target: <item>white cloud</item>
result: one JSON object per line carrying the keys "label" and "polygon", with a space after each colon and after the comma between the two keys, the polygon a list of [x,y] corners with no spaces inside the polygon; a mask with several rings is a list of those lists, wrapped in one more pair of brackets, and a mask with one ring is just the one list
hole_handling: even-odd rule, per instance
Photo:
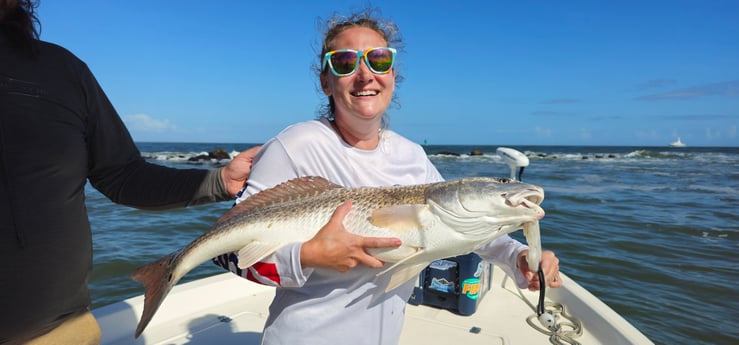
{"label": "white cloud", "polygon": [[131,115],[123,116],[123,120],[130,131],[152,132],[156,132],[158,133],[175,130],[176,126],[167,119],[157,119],[145,114],[135,114]]}

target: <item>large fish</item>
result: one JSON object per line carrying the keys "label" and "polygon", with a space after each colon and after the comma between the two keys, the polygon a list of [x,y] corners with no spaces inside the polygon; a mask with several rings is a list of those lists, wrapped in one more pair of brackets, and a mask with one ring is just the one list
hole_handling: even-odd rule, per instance
{"label": "large fish", "polygon": [[161,259],[138,268],[132,275],[132,279],[141,282],[145,289],[144,309],[135,334],[139,336],[151,319],[170,289],[188,272],[202,263],[222,254],[238,251],[240,268],[249,267],[286,244],[309,240],[327,223],[337,206],[350,199],[354,205],[343,221],[347,230],[367,237],[398,237],[403,244],[396,248],[368,249],[371,254],[386,263],[386,268],[377,275],[390,274],[389,291],[418,275],[421,270],[434,260],[468,253],[502,235],[524,228],[530,248],[530,256],[536,258],[540,253],[538,220],[545,215],[540,205],[545,195],[540,187],[507,179],[487,178],[470,178],[430,184],[389,187],[344,188],[319,177],[304,177],[294,179],[254,195],[229,210],[204,234],[183,248]]}

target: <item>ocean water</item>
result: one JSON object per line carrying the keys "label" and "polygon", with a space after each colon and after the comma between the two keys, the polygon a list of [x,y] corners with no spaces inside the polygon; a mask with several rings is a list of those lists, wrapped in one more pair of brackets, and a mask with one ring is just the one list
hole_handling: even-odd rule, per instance
{"label": "ocean water", "polygon": [[[525,153],[531,160],[523,175],[524,181],[542,186],[547,194],[542,205],[548,215],[540,222],[543,247],[557,252],[564,272],[606,303],[658,344],[739,344],[739,257],[739,148],[715,148],[527,146],[513,147]],[[127,278],[136,267],[179,249],[205,231],[232,203],[226,202],[161,212],[143,211],[113,204],[88,185],[87,204],[94,236],[94,268],[91,286],[95,308],[143,293],[138,284]],[[446,179],[477,176],[510,176],[510,170],[495,153],[496,146],[426,146],[427,154]],[[228,162],[208,161],[191,162],[187,159],[218,148],[236,153],[253,145],[246,144],[138,143],[140,149],[150,162],[174,167],[208,169]],[[185,277],[186,281],[222,272],[218,267],[205,263]],[[483,155],[469,155],[478,149]],[[514,236],[524,241],[519,231]]]}

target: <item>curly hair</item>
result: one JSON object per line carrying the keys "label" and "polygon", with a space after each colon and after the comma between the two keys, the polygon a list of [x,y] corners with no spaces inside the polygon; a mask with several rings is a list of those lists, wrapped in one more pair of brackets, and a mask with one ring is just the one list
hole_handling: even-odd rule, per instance
{"label": "curly hair", "polygon": [[0,0],[0,32],[8,38],[14,47],[32,57],[37,55],[38,51],[38,42],[40,31],[40,23],[36,15],[37,1],[31,0]]}
{"label": "curly hair", "polygon": [[[358,27],[368,28],[374,30],[385,40],[388,47],[392,47],[401,50],[403,46],[402,39],[397,25],[390,21],[379,17],[379,10],[375,9],[367,9],[347,16],[341,14],[335,13],[325,22],[325,26],[321,48],[317,61],[312,68],[320,80],[321,75],[328,72],[328,68],[323,68],[322,63],[324,54],[334,49],[334,41],[339,34],[348,29]],[[335,103],[333,97],[329,96],[326,104],[323,104],[319,110],[319,117],[325,117],[330,120],[334,120],[335,110]],[[396,84],[402,81],[402,77],[398,72],[396,67],[393,67],[395,75],[395,80]],[[383,114],[383,127],[387,127],[388,121],[387,114]],[[397,99],[397,94],[393,94],[392,102],[399,106]]]}

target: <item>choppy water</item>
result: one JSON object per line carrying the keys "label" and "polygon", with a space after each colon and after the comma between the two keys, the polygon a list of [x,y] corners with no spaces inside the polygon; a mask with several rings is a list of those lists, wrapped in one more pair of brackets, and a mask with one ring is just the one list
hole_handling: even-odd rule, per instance
{"label": "choppy water", "polygon": [[[594,147],[520,146],[514,148],[527,154],[530,161],[522,180],[543,186],[547,195],[542,205],[548,213],[541,223],[543,246],[556,252],[560,258],[562,270],[626,318],[657,344],[738,344],[739,278],[739,209],[739,148]],[[227,202],[164,212],[141,211],[113,204],[88,185],[87,203],[94,234],[94,272],[91,284],[95,308],[143,293],[140,287],[127,276],[139,265],[160,257],[186,244],[208,228],[232,204]],[[476,176],[509,176],[510,172],[495,153],[496,146],[428,146],[426,151],[446,179]],[[140,149],[152,162],[180,168],[210,168],[222,162],[188,162],[188,158],[219,147],[235,153],[251,146],[247,144],[198,144],[140,143]],[[214,266],[204,264],[188,275],[186,281],[223,271]],[[473,150],[481,150],[483,156],[469,155]]]}

